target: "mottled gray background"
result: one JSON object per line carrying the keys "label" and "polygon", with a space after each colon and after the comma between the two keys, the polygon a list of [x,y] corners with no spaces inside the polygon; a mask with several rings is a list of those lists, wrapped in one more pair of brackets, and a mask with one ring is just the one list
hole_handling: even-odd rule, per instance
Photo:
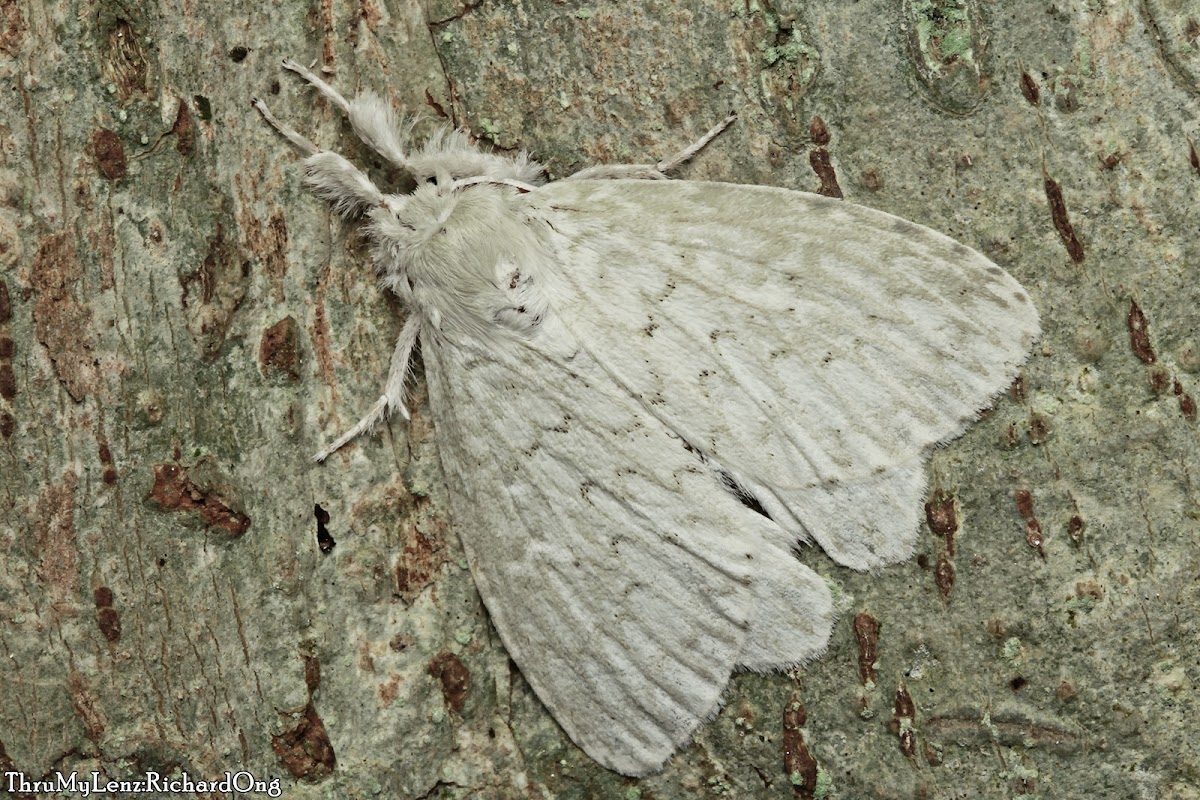
{"label": "mottled gray background", "polygon": [[[1200,5],[1194,0],[694,2],[339,0],[223,3],[0,0],[0,656],[0,771],[97,770],[112,778],[185,770],[195,779],[241,769],[282,778],[288,797],[1199,798],[1197,454]],[[936,454],[930,472],[939,503],[914,560],[873,575],[854,574],[809,551],[805,560],[838,585],[845,608],[825,658],[786,676],[736,678],[725,709],[659,776],[632,782],[599,768],[567,741],[509,661],[478,600],[449,520],[422,382],[418,381],[411,426],[396,422],[316,468],[306,457],[359,417],[379,391],[399,323],[396,306],[373,286],[360,240],[303,190],[295,156],[248,106],[256,94],[317,141],[374,164],[332,110],[277,66],[282,56],[319,60],[339,88],[388,90],[408,109],[451,120],[501,148],[528,148],[560,176],[591,163],[652,160],[687,143],[734,108],[741,119],[682,173],[687,177],[828,190],[946,232],[1003,264],[1033,293],[1046,331],[1018,384],[964,438]],[[337,543],[322,553],[319,529]]]}

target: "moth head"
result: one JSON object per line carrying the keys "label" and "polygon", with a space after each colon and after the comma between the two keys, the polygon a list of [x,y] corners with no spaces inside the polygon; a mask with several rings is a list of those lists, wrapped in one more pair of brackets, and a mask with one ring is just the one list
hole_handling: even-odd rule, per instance
{"label": "moth head", "polygon": [[368,212],[368,223],[364,231],[372,249],[377,273],[385,285],[406,301],[413,301],[414,288],[410,265],[436,237],[443,237],[457,201],[456,193],[439,186],[435,180],[421,184],[410,194],[389,194],[383,196],[383,201]]}
{"label": "moth head", "polygon": [[428,229],[431,222],[429,214],[419,203],[413,203],[415,194],[386,194],[381,204],[371,209],[367,214],[368,222],[364,232],[371,244],[376,258],[377,266],[381,275],[394,270],[409,252],[419,247],[428,237]]}

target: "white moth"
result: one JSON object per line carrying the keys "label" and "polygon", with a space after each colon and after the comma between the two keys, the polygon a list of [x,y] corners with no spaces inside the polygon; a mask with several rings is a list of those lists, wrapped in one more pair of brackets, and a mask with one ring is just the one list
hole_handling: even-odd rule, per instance
{"label": "white moth", "polygon": [[807,193],[758,186],[659,180],[709,142],[733,117],[673,159],[654,165],[599,166],[544,185],[538,163],[481,151],[460,130],[441,130],[417,149],[386,101],[367,93],[348,101],[308,69],[283,62],[346,114],[358,137],[417,182],[410,194],[385,194],[341,155],[320,149],[254,102],[267,121],[304,153],[307,183],[344,216],[363,214],[378,274],[408,307],[383,394],[362,421],[318,455],[321,460],[391,412],[401,412],[412,350],[420,341],[440,456],[451,491],[451,512],[479,592],[508,651],[538,696],[573,741],[603,766],[634,777],[656,771],[718,708],[733,670],[783,670],[818,656],[830,637],[833,609],[827,583],[796,558],[798,543],[815,541],[838,563],[862,571],[906,560],[917,537],[928,450],[959,435],[1014,377],[1039,332],[1038,315],[1026,291],[998,265],[937,232],[879,211]]}

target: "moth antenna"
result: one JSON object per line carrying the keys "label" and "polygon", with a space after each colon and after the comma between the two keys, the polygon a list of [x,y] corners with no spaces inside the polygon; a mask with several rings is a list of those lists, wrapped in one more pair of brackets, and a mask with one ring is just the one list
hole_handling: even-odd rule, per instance
{"label": "moth antenna", "polygon": [[297,74],[346,115],[357,136],[365,143],[393,164],[409,174],[413,174],[413,167],[405,152],[405,144],[412,130],[412,124],[402,124],[391,107],[388,101],[372,92],[362,92],[349,101],[311,70],[291,59],[286,59],[281,63],[284,68]]}

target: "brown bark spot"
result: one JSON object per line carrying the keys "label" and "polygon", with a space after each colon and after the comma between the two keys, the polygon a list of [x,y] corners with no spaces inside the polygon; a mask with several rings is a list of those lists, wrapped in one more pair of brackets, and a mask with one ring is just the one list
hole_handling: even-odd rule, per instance
{"label": "brown bark spot", "polygon": [[810,123],[810,137],[814,145],[819,147],[823,147],[829,144],[831,138],[827,127],[823,120],[820,116],[814,115]]}
{"label": "brown bark spot", "polygon": [[1018,511],[1024,520],[1028,520],[1034,517],[1034,508],[1032,494],[1027,490],[1021,489],[1014,492],[1014,500]]}
{"label": "brown bark spot", "polygon": [[861,611],[853,619],[853,627],[858,647],[858,663],[860,679],[863,684],[873,683],[876,679],[877,644],[880,627],[879,621],[866,611]]}
{"label": "brown bark spot", "polygon": [[1037,445],[1041,444],[1047,440],[1052,432],[1048,421],[1043,415],[1036,413],[1031,413],[1029,425],[1029,439],[1032,444]]}
{"label": "brown bark spot", "polygon": [[901,751],[910,760],[916,760],[916,737],[914,725],[915,719],[915,705],[904,683],[900,681],[897,685],[894,704],[894,718],[888,726],[897,734]]}
{"label": "brown bark spot", "polygon": [[56,233],[43,239],[31,267],[31,281],[35,297],[33,313],[37,338],[46,348],[58,378],[74,401],[81,402],[95,382],[94,345],[90,330],[92,315],[90,306],[80,302],[74,296],[83,277],[83,271],[69,233]]}
{"label": "brown bark spot", "polygon": [[92,140],[92,152],[99,170],[104,177],[110,181],[115,182],[119,181],[126,175],[127,167],[123,144],[117,134],[110,130],[102,128],[94,132]]}
{"label": "brown bark spot", "polygon": [[1182,415],[1190,422],[1195,422],[1197,419],[1197,406],[1195,401],[1190,394],[1185,393],[1181,393],[1178,398],[1179,405]]}
{"label": "brown bark spot", "polygon": [[1156,362],[1156,355],[1149,338],[1148,325],[1147,319],[1135,300],[1131,299],[1129,311],[1127,317],[1127,326],[1130,332],[1131,347],[1134,353],[1143,363],[1152,364]]}
{"label": "brown bark spot", "polygon": [[810,800],[815,797],[818,777],[818,764],[807,747],[802,729],[806,721],[806,710],[797,693],[793,693],[783,712],[783,761],[784,769],[793,787],[794,797]]}
{"label": "brown bark spot", "polygon": [[13,58],[17,57],[23,46],[28,28],[21,12],[23,4],[17,0],[4,0],[0,5],[0,51]]}
{"label": "brown bark spot", "polygon": [[1018,374],[1010,385],[1009,392],[1010,396],[1015,400],[1020,401],[1024,401],[1027,396],[1027,391],[1026,380],[1024,374]]}
{"label": "brown bark spot", "polygon": [[119,641],[121,634],[121,622],[119,613],[113,608],[109,607],[97,609],[97,624],[102,634],[109,643],[115,644]]}
{"label": "brown bark spot", "polygon": [[115,484],[118,478],[118,474],[115,468],[107,439],[103,431],[97,429],[95,434],[98,448],[98,456],[102,469],[102,479],[105,484],[111,485]]}
{"label": "brown bark spot", "polygon": [[376,3],[371,0],[361,0],[360,18],[362,19],[368,30],[374,32],[383,19],[383,15]]}
{"label": "brown bark spot", "polygon": [[1048,175],[1044,175],[1044,189],[1049,202],[1053,223],[1068,252],[1069,256],[1074,263],[1082,263],[1084,259],[1084,252],[1083,247],[1076,234],[1070,221],[1066,205],[1060,185]]}
{"label": "brown bark spot", "polygon": [[1147,380],[1153,393],[1160,396],[1166,394],[1172,387],[1172,378],[1170,372],[1160,365],[1155,365],[1148,370],[1147,375]]}
{"label": "brown bark spot", "polygon": [[457,656],[449,652],[442,652],[433,658],[428,665],[428,673],[440,682],[444,700],[451,710],[460,715],[470,687],[470,673]]}
{"label": "brown bark spot", "polygon": [[943,551],[938,554],[934,572],[935,582],[943,598],[949,599],[954,586],[956,574],[954,566],[950,559],[948,551]]}
{"label": "brown bark spot", "polygon": [[287,316],[264,331],[260,340],[259,359],[264,375],[275,374],[281,375],[291,382],[297,382],[300,377],[300,362],[299,333],[298,326],[294,318]]}
{"label": "brown bark spot", "polygon": [[11,402],[16,397],[17,391],[15,373],[10,363],[0,363],[0,396],[3,400]]}
{"label": "brown bark spot", "polygon": [[881,190],[884,186],[885,182],[883,177],[876,168],[867,168],[862,175],[862,181],[865,188],[874,192]]}
{"label": "brown bark spot", "polygon": [[79,581],[79,554],[76,543],[74,521],[75,493],[77,478],[73,471],[65,471],[57,483],[51,481],[38,498],[33,523],[35,545],[40,557],[38,572],[39,579],[48,588],[56,603],[72,600],[78,591]]}
{"label": "brown bark spot", "polygon": [[238,216],[238,225],[243,237],[243,242],[251,259],[261,265],[267,276],[271,278],[277,300],[283,301],[283,281],[288,269],[287,251],[289,236],[285,218],[279,209],[272,210],[265,221],[253,212],[252,194],[242,191],[239,183],[239,191],[244,199],[244,204]]}
{"label": "brown bark spot", "polygon": [[810,152],[810,165],[821,182],[820,186],[817,190],[817,194],[833,198],[842,198],[843,194],[838,183],[836,173],[832,165],[828,151],[823,147],[815,147]]}
{"label": "brown bark spot", "polygon": [[107,47],[103,56],[102,69],[105,76],[113,83],[122,102],[126,101],[135,93],[143,93],[146,89],[147,64],[137,33],[129,21],[118,17],[112,23],[107,35]]}
{"label": "brown bark spot", "polygon": [[441,541],[430,537],[413,525],[408,527],[408,535],[403,552],[394,569],[395,593],[410,604],[432,580],[434,572],[445,559]]}
{"label": "brown bark spot", "polygon": [[434,112],[439,118],[445,119],[449,119],[449,115],[441,104],[437,102],[428,89],[425,89],[425,97],[426,103]]}
{"label": "brown bark spot", "polygon": [[154,482],[147,499],[168,511],[195,511],[207,525],[223,530],[235,537],[240,536],[250,527],[251,521],[248,516],[233,509],[228,501],[223,497],[220,488],[200,486],[190,478],[188,468],[172,463],[162,463],[153,465]]}
{"label": "brown bark spot", "polygon": [[1067,527],[1068,533],[1072,541],[1076,544],[1080,544],[1085,528],[1085,521],[1078,515],[1074,515],[1068,520]]}
{"label": "brown bark spot", "polygon": [[1026,100],[1030,105],[1037,106],[1040,101],[1040,90],[1034,78],[1027,73],[1022,72],[1020,81],[1022,94]]}
{"label": "brown bark spot", "polygon": [[931,532],[945,540],[948,555],[953,556],[955,551],[955,535],[958,529],[956,502],[954,496],[939,489],[931,497],[925,506],[927,524]]}
{"label": "brown bark spot", "polygon": [[107,721],[97,704],[94,693],[86,677],[80,672],[72,668],[69,673],[67,683],[69,692],[74,709],[84,726],[86,735],[92,742],[99,744],[107,727]]}
{"label": "brown bark spot", "polygon": [[186,311],[189,332],[205,360],[211,361],[219,355],[235,313],[243,301],[246,294],[250,275],[248,261],[243,262],[236,247],[226,239],[224,226],[218,222],[215,234],[211,239],[204,259],[194,271],[180,274],[179,279],[182,291],[181,302]]}
{"label": "brown bark spot", "polygon": [[904,683],[902,682],[897,684],[894,703],[894,713],[895,717],[900,718],[915,719],[915,704]]}
{"label": "brown bark spot", "polygon": [[308,655],[304,655],[304,676],[306,688],[310,695],[318,689],[320,682],[320,664],[319,659],[314,656]]}
{"label": "brown bark spot", "polygon": [[1026,540],[1028,545],[1036,550],[1044,560],[1045,554],[1043,547],[1044,539],[1042,530],[1040,523],[1037,519],[1029,519],[1026,525]]}
{"label": "brown bark spot", "polygon": [[187,104],[184,100],[180,99],[177,114],[171,132],[176,138],[175,146],[178,152],[185,157],[193,152],[195,141],[195,130]]}
{"label": "brown bark spot", "polygon": [[403,682],[402,678],[398,675],[393,674],[380,684],[378,692],[380,700],[385,707],[393,704],[399,696],[401,687]]}
{"label": "brown bark spot", "polygon": [[292,727],[277,735],[272,735],[272,748],[285,768],[295,778],[311,783],[316,782],[330,775],[336,766],[336,758],[332,744],[321,720],[311,700]]}

